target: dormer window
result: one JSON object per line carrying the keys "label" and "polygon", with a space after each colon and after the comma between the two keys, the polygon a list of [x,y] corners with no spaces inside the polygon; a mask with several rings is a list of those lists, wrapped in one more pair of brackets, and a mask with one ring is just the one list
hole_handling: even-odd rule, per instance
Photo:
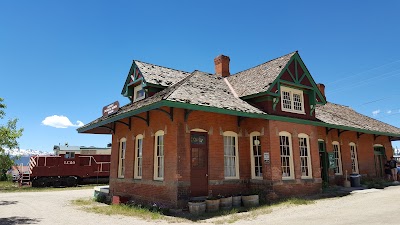
{"label": "dormer window", "polygon": [[133,101],[138,101],[145,98],[145,92],[141,84],[137,85],[139,86],[134,87],[134,97]]}
{"label": "dormer window", "polygon": [[281,86],[281,105],[282,111],[289,112],[304,114],[305,114],[304,107],[303,91],[287,87],[285,87]]}

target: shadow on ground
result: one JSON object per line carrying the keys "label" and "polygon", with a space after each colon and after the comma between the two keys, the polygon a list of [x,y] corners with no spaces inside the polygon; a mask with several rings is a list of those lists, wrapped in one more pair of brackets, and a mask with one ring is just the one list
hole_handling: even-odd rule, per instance
{"label": "shadow on ground", "polygon": [[26,217],[20,217],[14,216],[16,217],[0,218],[0,224],[3,225],[7,225],[24,224],[37,224],[41,221],[38,219],[34,219]]}
{"label": "shadow on ground", "polygon": [[17,201],[0,201],[0,206],[7,205],[17,204],[19,202]]}

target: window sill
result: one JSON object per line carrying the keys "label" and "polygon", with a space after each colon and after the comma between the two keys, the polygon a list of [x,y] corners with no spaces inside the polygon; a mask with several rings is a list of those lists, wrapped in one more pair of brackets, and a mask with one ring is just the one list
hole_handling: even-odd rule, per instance
{"label": "window sill", "polygon": [[283,109],[282,107],[282,111],[285,112],[293,113],[306,115],[304,114],[306,114],[305,111],[299,111],[291,110]]}

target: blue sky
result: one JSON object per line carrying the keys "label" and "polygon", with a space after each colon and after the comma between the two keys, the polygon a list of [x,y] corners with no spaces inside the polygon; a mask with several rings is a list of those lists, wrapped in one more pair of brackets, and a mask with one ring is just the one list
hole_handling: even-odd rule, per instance
{"label": "blue sky", "polygon": [[[133,59],[187,71],[199,70],[209,72],[214,72],[213,58],[221,53],[231,57],[231,73],[235,73],[288,53],[297,50],[317,83],[325,83],[328,101],[349,106],[362,113],[400,128],[399,82],[400,78],[400,25],[400,2],[393,1],[240,1],[115,1],[0,1],[0,97],[5,98],[7,118],[19,118],[18,126],[26,129],[20,141],[20,148],[50,151],[54,145],[67,142],[71,145],[104,146],[112,140],[110,135],[77,134],[76,126],[87,123],[101,116],[102,107],[117,100],[123,105],[129,102],[120,93]],[[54,128],[55,122],[68,128]]]}

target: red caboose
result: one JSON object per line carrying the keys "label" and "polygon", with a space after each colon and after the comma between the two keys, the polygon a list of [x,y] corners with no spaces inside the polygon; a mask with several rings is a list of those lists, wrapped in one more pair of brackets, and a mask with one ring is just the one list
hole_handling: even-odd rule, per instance
{"label": "red caboose", "polygon": [[100,154],[77,154],[74,152],[68,152],[62,153],[56,156],[52,155],[36,156],[31,156],[29,165],[30,175],[30,180],[33,187],[58,186],[76,186],[77,184],[90,183],[108,183],[110,170],[110,155]]}

